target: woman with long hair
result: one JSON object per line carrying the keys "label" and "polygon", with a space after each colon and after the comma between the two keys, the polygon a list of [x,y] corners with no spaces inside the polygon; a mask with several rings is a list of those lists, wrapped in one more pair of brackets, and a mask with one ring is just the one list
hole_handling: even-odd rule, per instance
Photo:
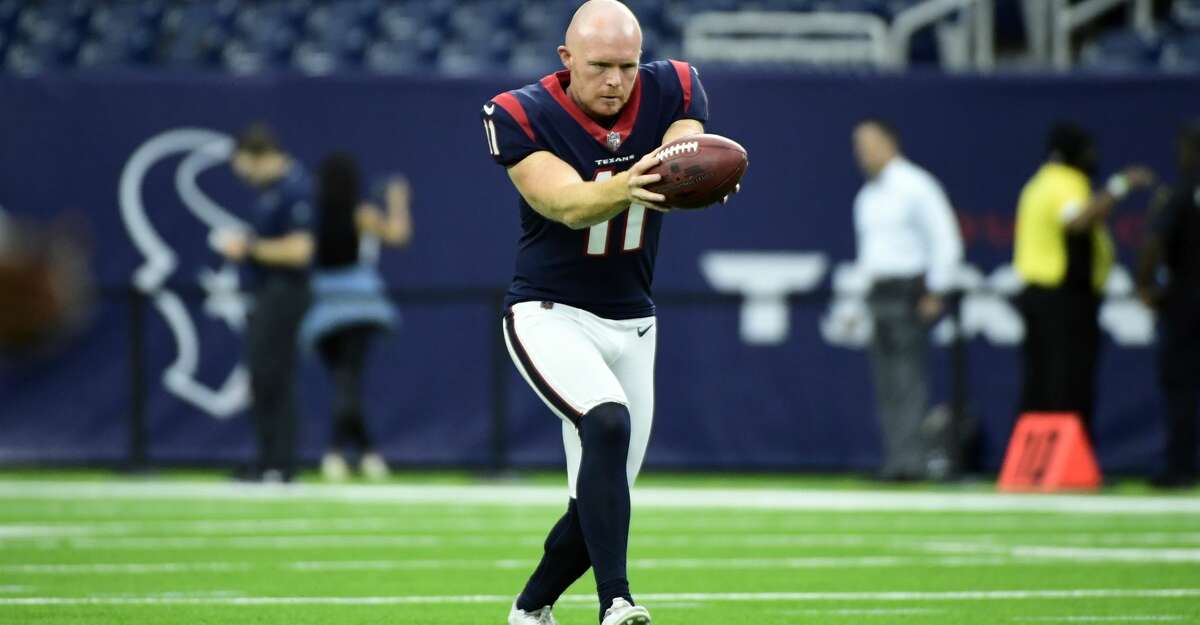
{"label": "woman with long hair", "polygon": [[388,181],[379,199],[362,200],[359,169],[350,154],[336,153],[325,158],[318,170],[318,206],[316,258],[313,277],[314,304],[301,331],[302,342],[319,355],[329,372],[334,389],[333,432],[320,466],[325,479],[341,482],[350,476],[350,460],[357,457],[361,473],[369,479],[380,480],[389,476],[387,463],[375,446],[368,429],[362,399],[363,376],[369,345],[375,335],[396,325],[398,318],[376,266],[382,244],[401,248],[411,240],[410,192],[407,181],[399,176]]}

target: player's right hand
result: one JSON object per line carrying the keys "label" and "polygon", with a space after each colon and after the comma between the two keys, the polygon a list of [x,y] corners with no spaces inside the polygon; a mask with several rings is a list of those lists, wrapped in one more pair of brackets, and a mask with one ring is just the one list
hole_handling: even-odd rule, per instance
{"label": "player's right hand", "polygon": [[1136,189],[1148,187],[1155,183],[1156,177],[1153,171],[1146,167],[1142,166],[1129,166],[1121,172],[1125,177],[1131,188]]}
{"label": "player's right hand", "polygon": [[658,163],[656,150],[642,157],[628,172],[628,195],[631,203],[640,204],[648,208],[662,212],[669,212],[672,208],[662,203],[667,199],[664,195],[648,191],[644,186],[660,181],[663,177],[659,174],[649,174],[645,172]]}

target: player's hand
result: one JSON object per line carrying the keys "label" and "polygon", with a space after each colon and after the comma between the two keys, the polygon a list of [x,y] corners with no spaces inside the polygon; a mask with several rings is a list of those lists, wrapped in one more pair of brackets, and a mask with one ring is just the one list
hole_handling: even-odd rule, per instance
{"label": "player's hand", "polygon": [[628,196],[630,201],[661,212],[668,212],[673,209],[663,204],[667,198],[662,194],[651,192],[643,187],[658,182],[663,178],[660,174],[646,174],[648,170],[658,163],[656,150],[641,158],[628,172]]}
{"label": "player's hand", "polygon": [[741,183],[737,184],[732,192],[721,199],[719,203],[723,205],[727,203],[730,199],[734,195],[740,192],[740,184]]}
{"label": "player's hand", "polygon": [[356,225],[359,231],[365,233],[378,233],[384,228],[385,218],[381,211],[370,204],[362,204],[356,209],[355,218]]}
{"label": "player's hand", "polygon": [[933,294],[926,294],[919,299],[918,304],[918,313],[921,319],[926,323],[931,322],[939,317],[943,311],[944,307],[944,302],[940,296]]}
{"label": "player's hand", "polygon": [[411,195],[411,186],[407,178],[403,176],[398,175],[389,179],[386,188],[386,202],[389,207],[401,203],[405,205],[409,203]]}
{"label": "player's hand", "polygon": [[1146,167],[1142,166],[1130,166],[1123,170],[1122,173],[1129,185],[1131,189],[1147,188],[1154,184],[1156,177],[1153,171]]}
{"label": "player's hand", "polygon": [[234,262],[241,262],[249,256],[251,244],[249,238],[245,233],[235,230],[219,230],[214,232],[211,240],[214,248],[225,258]]}
{"label": "player's hand", "polygon": [[1146,286],[1137,288],[1137,296],[1141,303],[1151,310],[1157,310],[1162,300],[1162,293],[1158,288]]}

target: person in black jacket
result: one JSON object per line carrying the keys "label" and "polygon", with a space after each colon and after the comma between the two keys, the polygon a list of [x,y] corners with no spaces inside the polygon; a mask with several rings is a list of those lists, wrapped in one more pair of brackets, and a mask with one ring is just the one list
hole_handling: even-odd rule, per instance
{"label": "person in black jacket", "polygon": [[1169,189],[1163,189],[1151,213],[1147,237],[1139,258],[1138,277],[1139,295],[1143,302],[1157,311],[1160,324],[1159,379],[1167,402],[1166,453],[1166,470],[1154,478],[1153,483],[1162,488],[1186,488],[1197,484],[1197,422],[1200,418],[1200,121],[1182,129],[1178,141],[1179,181]]}
{"label": "person in black jacket", "polygon": [[254,481],[287,482],[294,476],[297,417],[295,405],[296,335],[309,304],[308,267],[313,253],[312,220],[313,182],[303,166],[283,149],[267,125],[257,122],[239,134],[231,162],[235,174],[258,192],[251,231],[224,230],[215,232],[214,244],[226,259],[243,264],[248,289],[252,295],[252,308],[247,321],[246,346],[252,401],[251,409],[258,434],[258,465],[243,477]]}

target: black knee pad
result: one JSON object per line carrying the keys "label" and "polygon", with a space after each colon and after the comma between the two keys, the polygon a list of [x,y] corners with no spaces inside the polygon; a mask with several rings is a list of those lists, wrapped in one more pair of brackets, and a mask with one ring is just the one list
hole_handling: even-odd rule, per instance
{"label": "black knee pad", "polygon": [[585,414],[581,420],[580,428],[585,447],[595,444],[607,447],[628,447],[631,435],[631,417],[628,410],[624,405],[616,403],[605,403],[597,406]]}

